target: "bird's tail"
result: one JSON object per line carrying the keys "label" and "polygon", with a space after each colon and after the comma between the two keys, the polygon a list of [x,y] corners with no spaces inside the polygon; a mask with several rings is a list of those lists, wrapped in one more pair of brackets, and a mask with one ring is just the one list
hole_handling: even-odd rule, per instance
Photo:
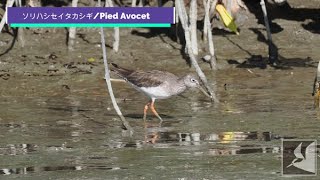
{"label": "bird's tail", "polygon": [[111,63],[111,65],[114,67],[110,70],[119,76],[126,79],[126,77],[130,75],[130,74],[134,72],[135,71],[124,68],[120,67],[116,64],[115,63]]}

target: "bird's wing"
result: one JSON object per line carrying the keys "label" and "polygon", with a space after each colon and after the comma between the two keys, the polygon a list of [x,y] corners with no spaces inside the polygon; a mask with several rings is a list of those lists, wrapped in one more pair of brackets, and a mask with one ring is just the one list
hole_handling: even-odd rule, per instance
{"label": "bird's wing", "polygon": [[145,71],[147,72],[141,71],[135,71],[126,77],[127,81],[139,87],[155,87],[160,85],[164,83],[170,79],[176,79],[178,78],[174,75],[168,72],[166,72],[155,70],[151,70],[153,71]]}
{"label": "bird's wing", "polygon": [[122,78],[124,78],[124,79],[132,73],[135,71],[124,68],[120,67],[116,64],[115,63],[111,63],[113,67],[112,69],[111,67],[111,71],[113,72]]}
{"label": "bird's wing", "polygon": [[116,64],[115,63],[111,63],[113,67],[111,71],[115,72],[116,74],[130,83],[136,86],[141,87],[155,87],[160,85],[168,81],[169,80],[176,80],[179,78],[178,77],[171,73],[157,70],[147,71],[135,71],[120,67]]}

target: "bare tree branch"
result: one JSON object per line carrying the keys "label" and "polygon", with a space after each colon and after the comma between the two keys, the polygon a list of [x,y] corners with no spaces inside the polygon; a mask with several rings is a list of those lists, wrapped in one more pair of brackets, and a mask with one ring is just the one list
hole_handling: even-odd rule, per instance
{"label": "bare tree branch", "polygon": [[[119,32],[119,27],[115,27],[114,30],[114,35],[113,50],[116,52],[118,52],[119,48],[120,35]],[[106,7],[113,7],[113,3],[112,0],[106,0],[105,8]]]}
{"label": "bare tree branch", "polygon": [[190,21],[190,25],[191,43],[191,47],[194,55],[198,56],[198,50],[197,33],[197,0],[191,0],[190,7],[189,17]]}
{"label": "bare tree branch", "polygon": [[[5,12],[2,19],[0,23],[0,33],[1,33],[4,26],[6,22],[7,18],[7,11],[5,11]],[[7,0],[6,7],[12,7],[13,5],[15,0]]]}
{"label": "bare tree branch", "polygon": [[[74,50],[74,46],[76,35],[76,29],[75,27],[71,27],[70,29],[69,27],[69,32],[68,37],[69,35],[68,42],[68,50]],[[79,0],[72,0],[72,7],[77,7],[78,1]]]}
{"label": "bare tree branch", "polygon": [[192,51],[191,46],[191,42],[189,28],[187,22],[188,24],[188,19],[185,7],[184,6],[184,1],[182,0],[176,0],[175,3],[176,5],[176,9],[181,23],[184,30],[186,43],[186,49],[192,64],[201,80],[209,93],[211,95],[211,99],[215,101],[215,102],[219,102],[217,98],[215,93],[208,84],[207,79],[205,75],[198,64],[195,56]]}
{"label": "bare tree branch", "polygon": [[263,13],[265,25],[267,32],[268,42],[269,50],[268,48],[269,58],[269,63],[273,64],[277,62],[278,60],[278,49],[274,43],[273,44],[271,33],[268,19],[267,12],[264,0],[261,0],[260,3]]}
{"label": "bare tree branch", "polygon": [[[209,16],[209,10],[211,2],[211,0],[208,0],[206,8],[206,15],[205,22],[207,29],[208,41],[208,45],[211,58],[210,59],[210,65],[213,70],[216,70],[217,68],[217,64],[215,55],[213,39],[212,35],[211,24]],[[215,7],[217,3],[217,0],[215,0],[212,2],[212,6]],[[214,14],[214,11],[213,12]]]}
{"label": "bare tree branch", "polygon": [[[110,78],[108,63],[107,58],[107,54],[105,44],[105,39],[103,27],[100,28],[101,40],[101,45],[103,53],[103,58],[105,70],[105,79],[110,97],[114,108],[116,111],[116,112],[120,118],[125,129],[126,130],[128,131],[130,136],[134,133],[133,129],[125,118],[120,110],[119,106],[118,106],[114,95]],[[101,1],[98,1],[98,7],[101,7]]]}

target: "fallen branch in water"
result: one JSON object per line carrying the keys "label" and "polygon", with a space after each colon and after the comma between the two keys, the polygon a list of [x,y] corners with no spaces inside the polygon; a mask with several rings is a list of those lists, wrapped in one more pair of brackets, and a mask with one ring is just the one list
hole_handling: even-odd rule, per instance
{"label": "fallen branch in water", "polygon": [[132,128],[126,120],[124,116],[122,114],[118,105],[117,104],[115,97],[113,93],[113,91],[110,79],[109,69],[107,59],[106,49],[105,44],[105,40],[103,28],[101,26],[100,30],[101,38],[101,43],[103,54],[103,58],[105,70],[105,80],[107,84],[109,94],[112,101],[113,106],[121,120],[123,125],[126,131],[127,130],[128,130],[130,135],[134,134],[133,133],[133,129]]}
{"label": "fallen branch in water", "polygon": [[[116,112],[120,118],[124,127],[124,129],[128,131],[130,136],[134,133],[133,129],[125,118],[120,110],[119,106],[118,106],[114,95],[110,78],[108,63],[107,58],[107,54],[105,44],[105,39],[103,27],[100,28],[101,40],[101,46],[103,53],[103,58],[105,70],[105,79],[110,97],[114,108],[116,111]],[[101,7],[101,1],[98,1],[98,7]]]}

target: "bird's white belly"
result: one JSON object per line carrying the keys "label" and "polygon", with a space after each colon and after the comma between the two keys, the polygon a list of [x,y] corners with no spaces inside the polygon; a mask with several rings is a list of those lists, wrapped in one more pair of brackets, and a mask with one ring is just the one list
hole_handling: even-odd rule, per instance
{"label": "bird's white belly", "polygon": [[157,87],[141,87],[140,90],[147,95],[152,98],[159,99],[165,99],[170,97],[171,95],[165,88]]}

